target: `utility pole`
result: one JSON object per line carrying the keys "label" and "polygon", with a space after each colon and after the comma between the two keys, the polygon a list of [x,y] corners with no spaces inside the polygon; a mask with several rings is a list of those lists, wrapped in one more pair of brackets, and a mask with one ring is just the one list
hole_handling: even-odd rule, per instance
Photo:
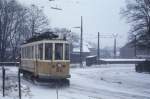
{"label": "utility pole", "polygon": [[21,71],[20,73],[20,67],[18,70],[18,81],[19,93],[19,99],[21,99],[21,79],[20,75]]}
{"label": "utility pole", "polygon": [[32,23],[32,35],[33,37],[35,30],[34,32],[35,26],[35,20],[33,18]]}
{"label": "utility pole", "polygon": [[114,39],[114,58],[116,58],[116,36]]}
{"label": "utility pole", "polygon": [[2,88],[3,90],[2,89],[3,93],[3,97],[5,97],[5,69],[3,65],[2,67],[2,80],[3,78],[2,83]]}
{"label": "utility pole", "polygon": [[114,40],[114,58],[116,58],[116,41],[118,34],[113,34]]}
{"label": "utility pole", "polygon": [[79,26],[75,27],[72,28],[80,28],[81,33],[80,36],[80,67],[83,67],[83,20],[81,15],[81,26],[77,27]]}
{"label": "utility pole", "polygon": [[97,54],[97,63],[100,58],[100,44],[99,46],[100,42],[100,33],[98,31],[98,41],[97,45],[98,43]]}
{"label": "utility pole", "polygon": [[81,28],[80,26],[81,31],[80,42],[80,67],[83,67],[83,62],[82,64],[83,58],[83,54],[82,56],[83,48],[83,24],[82,15],[81,18]]}
{"label": "utility pole", "polygon": [[136,43],[137,39],[136,41],[136,35],[134,35],[135,39],[134,46],[134,54],[136,58],[136,53],[137,55],[136,50]]}

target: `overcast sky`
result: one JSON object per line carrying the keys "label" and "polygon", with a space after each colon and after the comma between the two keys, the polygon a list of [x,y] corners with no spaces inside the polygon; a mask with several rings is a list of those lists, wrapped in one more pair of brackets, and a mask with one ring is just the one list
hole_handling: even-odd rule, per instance
{"label": "overcast sky", "polygon": [[[33,4],[38,5],[41,9],[42,7],[44,11],[50,22],[52,28],[55,27],[65,28],[72,29],[70,30],[80,34],[80,30],[71,27],[80,26],[80,17],[83,16],[83,25],[84,41],[88,41],[97,42],[97,37],[96,39],[97,33],[98,32],[99,32],[103,35],[111,35],[115,33],[117,33],[119,36],[117,40],[117,45],[119,46],[123,46],[127,41],[127,34],[129,29],[129,25],[126,23],[125,19],[122,19],[120,13],[120,8],[124,7],[125,5],[125,0],[59,0],[51,1],[51,2],[48,0],[19,0],[21,3],[28,6],[28,5]],[[101,47],[112,46],[113,46],[113,39],[111,38],[101,38]],[[52,7],[57,7],[63,9],[61,10],[55,10],[50,8]]]}

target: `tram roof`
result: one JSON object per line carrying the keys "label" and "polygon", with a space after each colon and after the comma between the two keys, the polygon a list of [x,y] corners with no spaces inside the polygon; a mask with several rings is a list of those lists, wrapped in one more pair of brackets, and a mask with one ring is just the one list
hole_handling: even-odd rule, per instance
{"label": "tram roof", "polygon": [[53,33],[55,32],[45,32],[38,35],[35,35],[28,39],[28,41],[27,39],[25,43],[30,43],[43,40],[54,40],[58,38],[59,36],[55,34]]}

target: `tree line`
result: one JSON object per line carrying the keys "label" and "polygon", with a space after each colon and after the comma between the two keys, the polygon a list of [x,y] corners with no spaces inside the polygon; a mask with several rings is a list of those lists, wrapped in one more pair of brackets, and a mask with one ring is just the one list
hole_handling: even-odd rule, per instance
{"label": "tree line", "polygon": [[130,24],[131,28],[129,32],[129,37],[131,41],[135,44],[136,42],[136,46],[138,46],[140,48],[146,49],[144,48],[150,49],[150,0],[126,0],[126,7],[121,10],[121,14],[126,18],[128,23]]}
{"label": "tree line", "polygon": [[41,10],[38,6],[34,5],[31,5],[28,7],[21,5],[18,1],[14,0],[0,0],[0,62],[5,61],[13,61],[20,57],[20,46],[24,41],[38,33],[42,33],[46,31],[52,31],[57,32],[57,34],[65,35],[67,39],[71,44],[73,47],[73,42],[78,42],[79,40],[79,38],[77,34],[73,33],[69,30],[65,28],[53,28],[55,29],[50,28],[50,24],[48,19],[43,12],[42,7]]}
{"label": "tree line", "polygon": [[38,6],[32,5],[30,7],[26,7],[22,5],[15,0],[0,0],[0,61],[12,60],[18,57],[20,52],[20,50],[19,48],[21,43],[23,43],[23,41],[27,39],[33,35],[38,32],[38,33],[44,30],[49,28],[49,22],[47,18],[45,16],[42,10],[37,7]]}

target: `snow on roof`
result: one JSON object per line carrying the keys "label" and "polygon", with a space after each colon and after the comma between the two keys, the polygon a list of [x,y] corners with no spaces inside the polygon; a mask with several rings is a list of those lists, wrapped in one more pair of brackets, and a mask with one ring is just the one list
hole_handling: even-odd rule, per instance
{"label": "snow on roof", "polygon": [[[88,45],[90,44],[84,43],[83,44],[83,52],[90,52],[89,47]],[[80,46],[78,47],[77,45],[74,49],[73,47],[73,52],[80,52]]]}
{"label": "snow on roof", "polygon": [[91,56],[87,56],[87,58],[97,57],[97,55],[93,55]]}
{"label": "snow on roof", "polygon": [[[87,47],[83,47],[83,52],[90,52],[90,51]],[[80,48],[73,48],[73,52],[80,52]]]}

